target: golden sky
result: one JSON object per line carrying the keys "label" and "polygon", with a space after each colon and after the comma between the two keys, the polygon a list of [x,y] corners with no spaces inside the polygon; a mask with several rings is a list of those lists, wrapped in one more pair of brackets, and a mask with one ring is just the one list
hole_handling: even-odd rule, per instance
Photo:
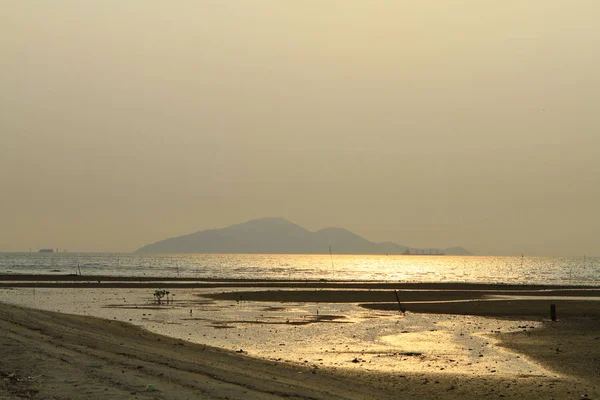
{"label": "golden sky", "polygon": [[313,231],[326,226],[345,227],[373,241],[391,241],[414,247],[443,247],[461,245],[478,254],[600,255],[600,27],[600,1],[500,1],[224,0],[36,1],[4,0],[0,22],[0,252],[44,247],[65,248],[75,251],[131,251],[147,243],[200,230],[225,226],[261,216],[283,216]]}

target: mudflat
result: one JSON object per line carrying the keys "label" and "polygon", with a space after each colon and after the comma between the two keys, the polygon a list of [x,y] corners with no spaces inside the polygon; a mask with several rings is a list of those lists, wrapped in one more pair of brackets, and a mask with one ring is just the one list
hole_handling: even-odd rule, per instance
{"label": "mudflat", "polygon": [[[516,357],[527,358],[552,371],[551,375],[522,374],[494,376],[493,370],[484,376],[457,373],[364,371],[353,369],[340,369],[271,361],[152,333],[125,322],[45,311],[0,303],[0,399],[203,399],[301,398],[318,399],[377,399],[381,398],[410,399],[436,398],[491,399],[562,399],[600,398],[600,302],[593,299],[599,288],[478,287],[454,285],[450,287],[429,284],[428,288],[401,286],[401,300],[408,313],[482,315],[508,319],[525,316],[542,324],[538,328],[486,334]],[[223,307],[240,296],[249,301],[346,302],[383,310],[398,307],[396,300],[390,297],[389,286],[374,288],[371,283],[352,283],[352,291],[342,287],[307,289],[307,283],[272,283],[278,290],[264,289],[252,291],[253,282],[244,282],[244,292],[226,291],[210,294]],[[549,321],[547,296],[560,296],[558,321]],[[534,299],[515,299],[514,296],[538,297]],[[62,287],[71,282],[55,282]]]}

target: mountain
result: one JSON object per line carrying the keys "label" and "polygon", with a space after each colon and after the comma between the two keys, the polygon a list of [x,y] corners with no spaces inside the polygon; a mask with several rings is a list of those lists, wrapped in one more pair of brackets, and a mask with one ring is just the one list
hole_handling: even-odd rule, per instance
{"label": "mountain", "polygon": [[329,227],[330,228],[325,228],[314,233],[315,244],[321,248],[321,252],[327,252],[329,246],[338,254],[378,254],[383,252],[378,245],[363,238],[345,229]]}
{"label": "mountain", "polygon": [[456,247],[451,247],[446,249],[443,251],[445,254],[452,255],[463,255],[465,256],[474,255],[463,247],[455,246]]}
{"label": "mountain", "polygon": [[[138,253],[225,253],[254,254],[327,254],[330,246],[335,254],[402,254],[408,247],[389,242],[375,243],[345,229],[331,227],[312,232],[283,218],[262,218],[220,229],[212,229],[163,240],[145,246],[137,250]],[[439,251],[448,254],[459,254],[453,251],[470,254],[467,250],[458,247]]]}

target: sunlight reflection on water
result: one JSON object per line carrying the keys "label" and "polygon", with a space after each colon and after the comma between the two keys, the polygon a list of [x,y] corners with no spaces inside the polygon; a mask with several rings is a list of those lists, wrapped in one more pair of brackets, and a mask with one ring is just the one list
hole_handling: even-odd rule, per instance
{"label": "sunlight reflection on water", "polygon": [[0,253],[0,273],[51,273],[60,274],[77,273],[79,269],[85,275],[146,276],[242,279],[310,279],[421,282],[470,282],[495,283],[568,284],[592,285],[600,283],[600,258],[516,257],[432,256],[334,255],[307,255],[213,254],[181,254],[159,255],[136,254],[46,253]]}

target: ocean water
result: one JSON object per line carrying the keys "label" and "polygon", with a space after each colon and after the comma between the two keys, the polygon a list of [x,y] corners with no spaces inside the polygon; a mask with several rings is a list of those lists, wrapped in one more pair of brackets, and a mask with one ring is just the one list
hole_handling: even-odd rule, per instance
{"label": "ocean water", "polygon": [[0,253],[0,274],[53,274],[60,275],[76,273],[80,270],[83,275],[135,276],[148,277],[169,277],[233,279],[285,279],[304,280],[308,279],[413,282],[463,282],[482,283],[600,285],[600,258],[518,257],[466,256],[338,255],[240,254],[166,254],[102,253],[37,253]]}

